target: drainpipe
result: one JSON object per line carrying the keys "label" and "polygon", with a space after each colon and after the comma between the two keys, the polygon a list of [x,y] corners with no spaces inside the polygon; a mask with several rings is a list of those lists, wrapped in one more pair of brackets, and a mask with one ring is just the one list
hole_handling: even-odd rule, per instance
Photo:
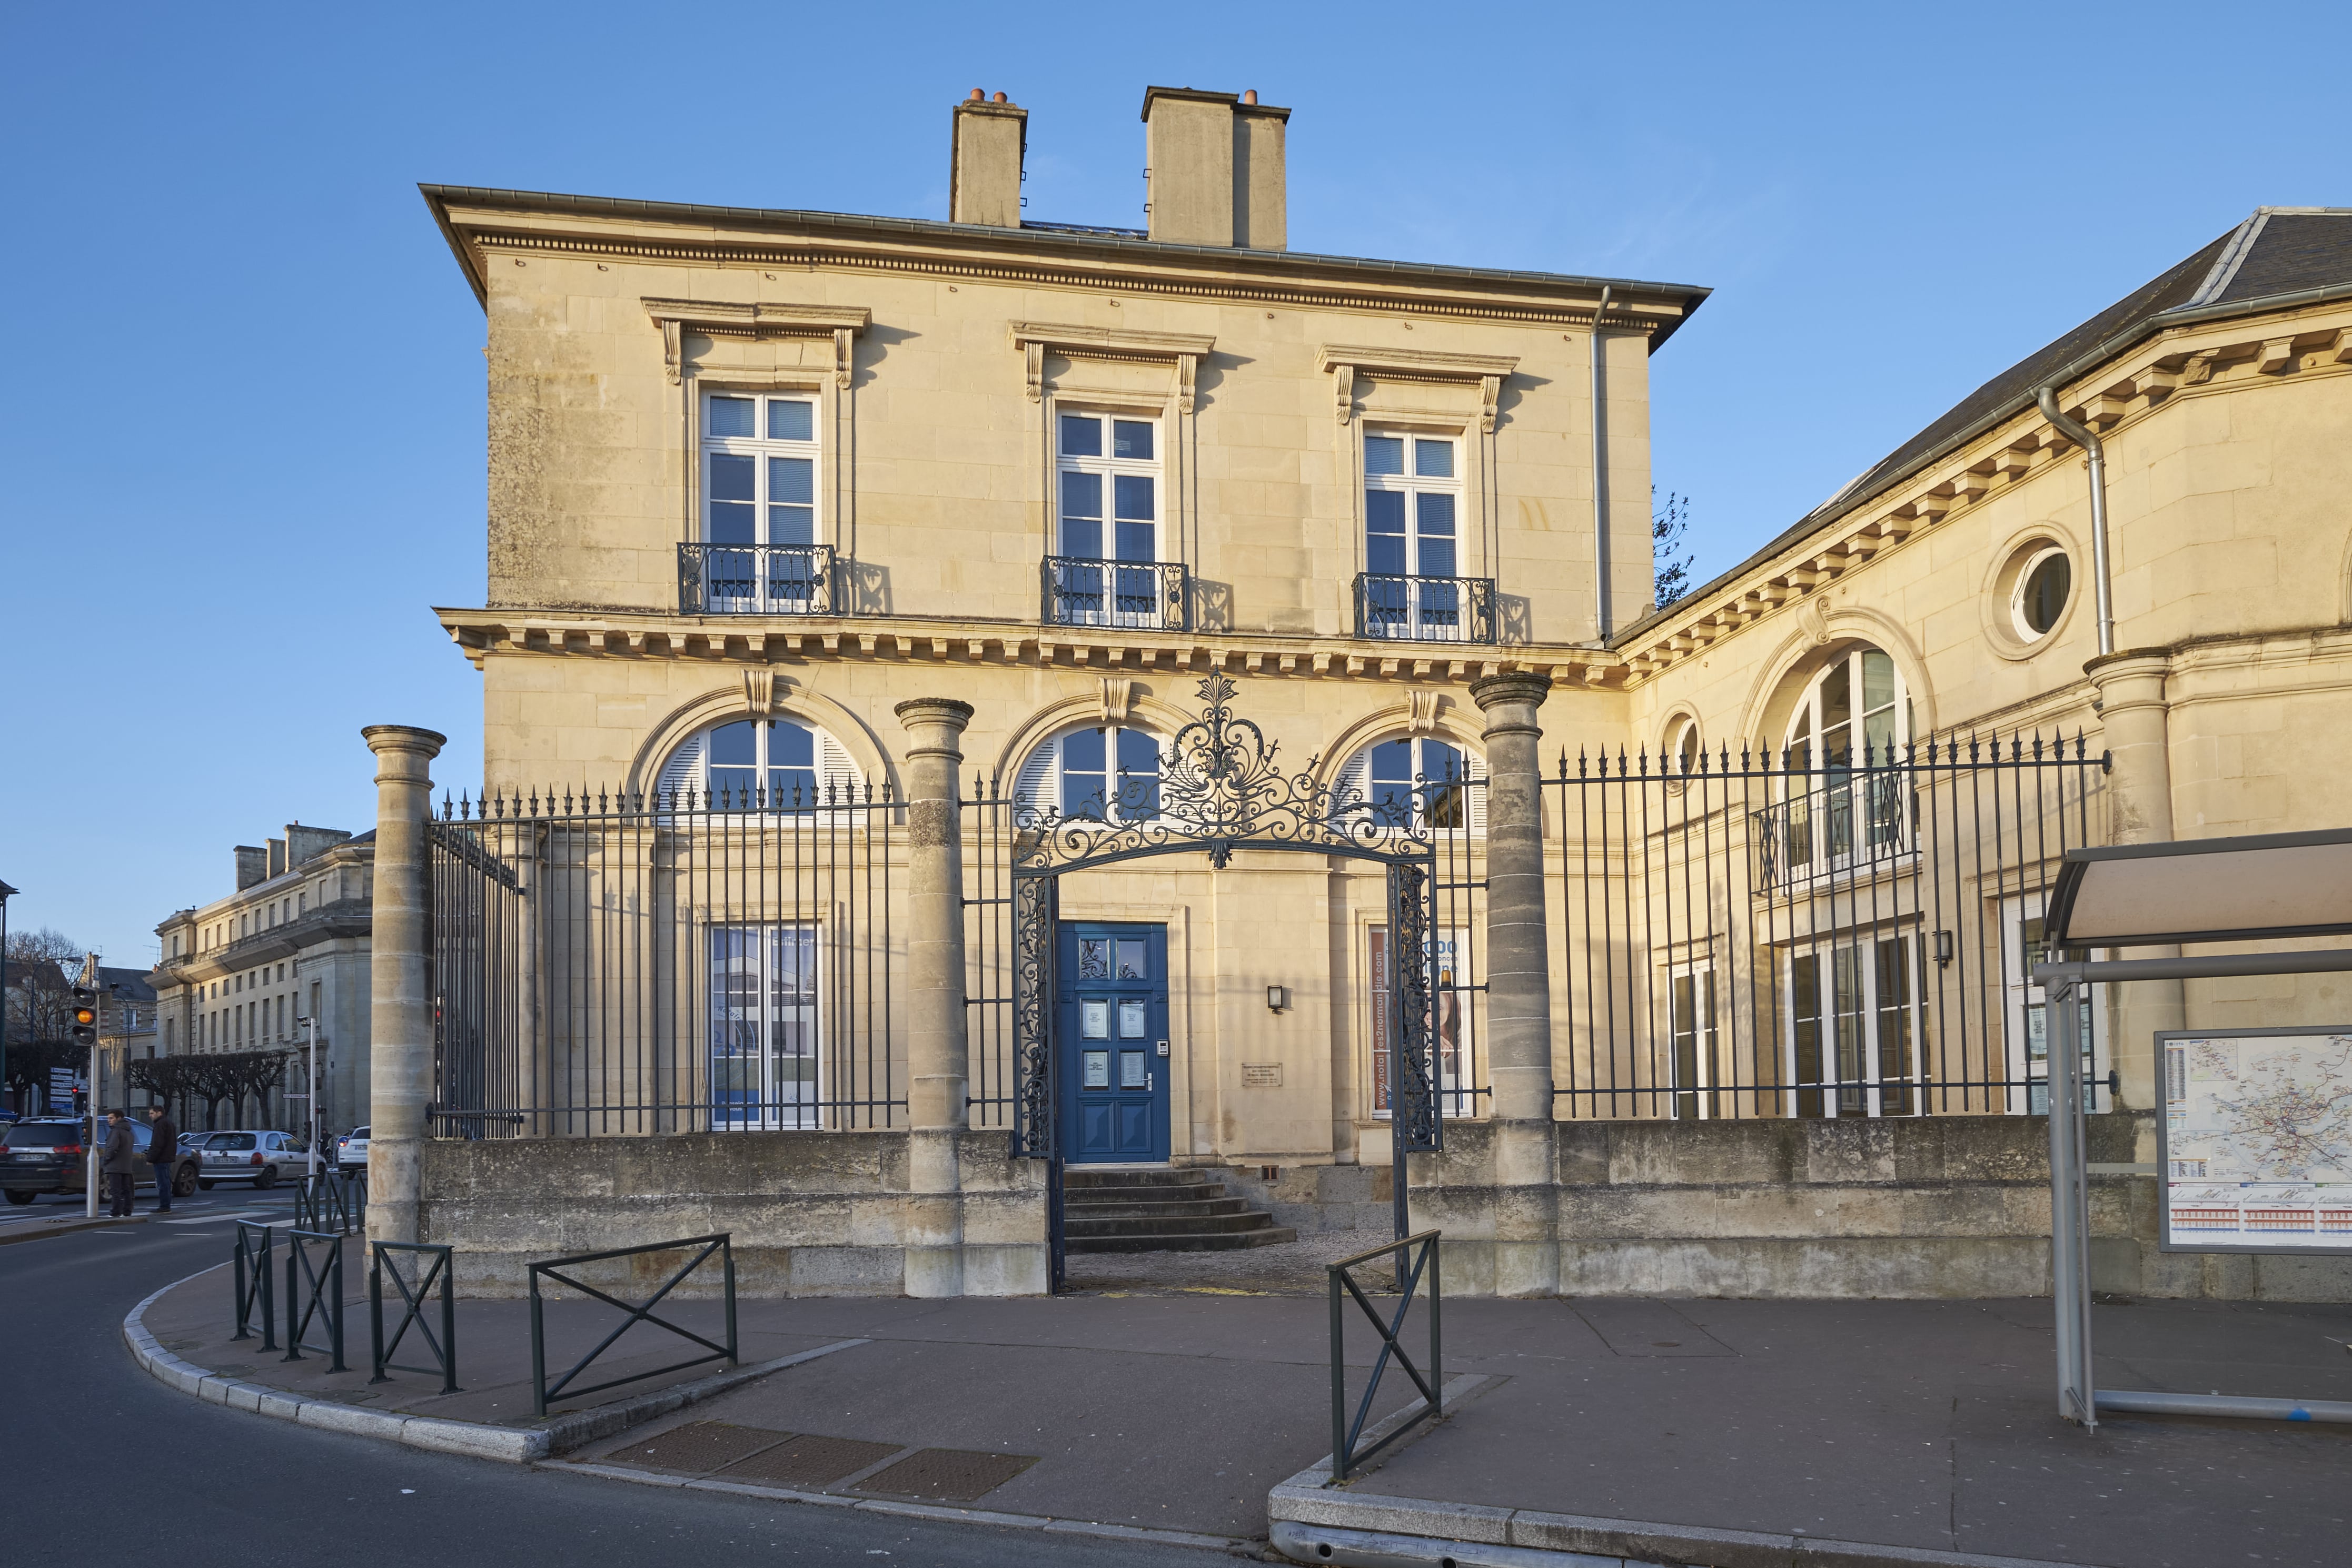
{"label": "drainpipe", "polygon": [[2053,386],[2045,385],[2036,389],[2039,410],[2061,434],[2084,449],[2088,461],[2098,654],[2103,657],[2115,652],[2114,621],[2111,595],[2103,447],[2095,433],[2060,412]]}
{"label": "drainpipe", "polygon": [[1606,640],[1612,630],[1611,557],[1608,523],[1601,322],[1614,286],[1604,285],[1592,319],[1591,354],[1591,380],[1596,576],[1596,640]]}

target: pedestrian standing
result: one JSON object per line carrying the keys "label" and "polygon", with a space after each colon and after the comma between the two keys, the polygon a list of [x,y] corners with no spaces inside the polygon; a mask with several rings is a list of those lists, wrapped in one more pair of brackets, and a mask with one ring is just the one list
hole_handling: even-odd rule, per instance
{"label": "pedestrian standing", "polygon": [[149,1157],[156,1183],[156,1213],[168,1213],[171,1209],[178,1152],[178,1131],[161,1104],[149,1107],[151,1132]]}
{"label": "pedestrian standing", "polygon": [[110,1198],[110,1217],[128,1217],[133,1213],[131,1194],[136,1173],[136,1143],[131,1126],[119,1109],[107,1111],[108,1130],[102,1150],[100,1173],[106,1179]]}

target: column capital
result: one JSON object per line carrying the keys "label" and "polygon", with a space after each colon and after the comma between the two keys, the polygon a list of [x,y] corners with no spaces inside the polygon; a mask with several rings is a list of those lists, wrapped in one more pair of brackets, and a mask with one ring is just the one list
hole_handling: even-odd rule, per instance
{"label": "column capital", "polygon": [[1542,705],[1553,684],[1549,676],[1530,671],[1515,671],[1483,677],[1469,682],[1468,691],[1482,711],[1491,712],[1497,707],[1510,704]]}
{"label": "column capital", "polygon": [[953,733],[961,733],[968,725],[976,710],[971,703],[952,698],[926,697],[912,699],[898,703],[893,710],[907,729],[912,731],[918,725],[933,724],[945,726]]}
{"label": "column capital", "polygon": [[2100,713],[2111,729],[2118,716],[2134,710],[2165,708],[2165,681],[2169,673],[2169,650],[2162,648],[2137,648],[2095,658],[2084,665],[2084,672],[2096,691]]}
{"label": "column capital", "polygon": [[361,733],[372,751],[381,756],[389,753],[415,753],[431,760],[446,745],[446,736],[423,728],[393,724],[363,726]]}
{"label": "column capital", "polygon": [[2092,658],[2084,665],[2084,674],[2096,683],[2118,678],[2153,673],[2161,674],[2168,671],[2170,649],[2164,647],[2143,647],[2121,650]]}

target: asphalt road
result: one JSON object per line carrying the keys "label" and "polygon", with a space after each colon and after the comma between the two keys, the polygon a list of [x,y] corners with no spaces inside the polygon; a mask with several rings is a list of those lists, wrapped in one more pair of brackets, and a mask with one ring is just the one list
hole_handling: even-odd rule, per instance
{"label": "asphalt road", "polygon": [[[897,1518],[845,1509],[780,1505],[434,1455],[226,1409],[171,1390],[136,1368],[121,1339],[121,1321],[142,1298],[226,1256],[230,1226],[150,1224],[0,1246],[0,1450],[9,1457],[0,1491],[0,1557],[26,1565],[88,1559],[100,1538],[119,1561],[162,1552],[177,1568],[408,1567],[457,1561],[622,1568],[728,1562],[906,1565],[1081,1564],[1141,1568],[1207,1568],[1234,1561],[1224,1553]],[[289,1205],[284,1196],[221,1190],[177,1204],[175,1221]],[[62,1199],[33,1206],[65,1213]]]}

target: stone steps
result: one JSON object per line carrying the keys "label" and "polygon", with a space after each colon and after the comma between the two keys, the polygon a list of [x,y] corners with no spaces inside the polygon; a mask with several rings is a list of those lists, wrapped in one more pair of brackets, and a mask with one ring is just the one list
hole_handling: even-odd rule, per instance
{"label": "stone steps", "polygon": [[1275,1245],[1297,1239],[1295,1228],[1275,1226],[1269,1214],[1250,1208],[1244,1199],[1226,1196],[1224,1187],[1196,1170],[1155,1169],[1066,1170],[1064,1223],[1066,1250],[1072,1253],[1232,1250]]}

